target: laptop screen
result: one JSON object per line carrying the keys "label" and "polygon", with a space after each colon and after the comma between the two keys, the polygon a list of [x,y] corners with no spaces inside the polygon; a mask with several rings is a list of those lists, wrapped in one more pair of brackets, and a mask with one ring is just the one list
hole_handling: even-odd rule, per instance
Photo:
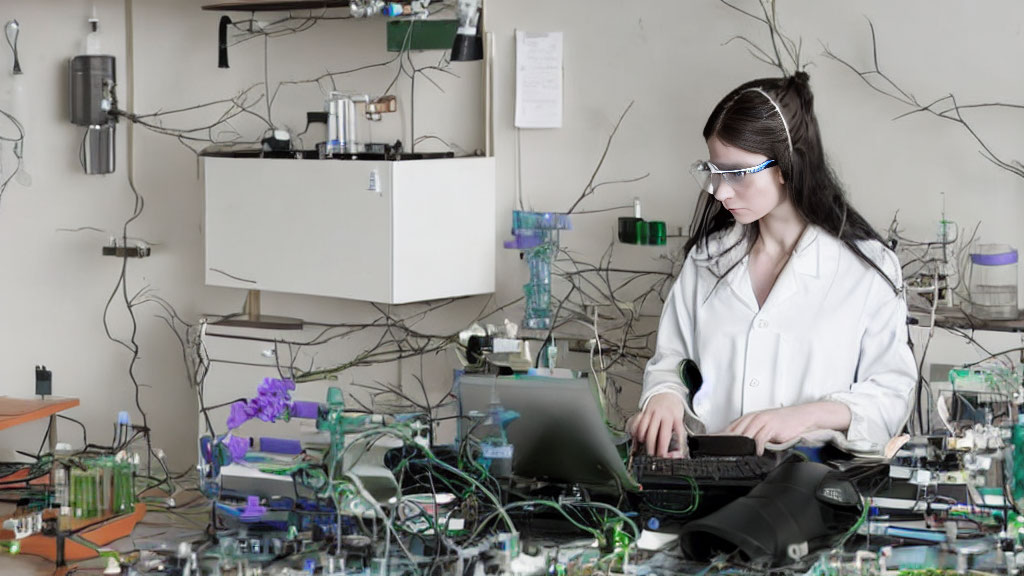
{"label": "laptop screen", "polygon": [[[616,443],[626,441],[625,435],[616,440],[607,425],[593,387],[586,377],[566,378],[526,375],[503,377],[488,375],[461,374],[456,376],[456,388],[459,398],[460,414],[464,416],[473,411],[488,413],[493,394],[505,410],[513,410],[519,413],[519,418],[509,423],[507,429],[508,440],[514,447],[512,468],[517,476],[572,483],[614,485],[617,479],[625,489],[634,489],[636,485],[619,454]],[[473,422],[461,417],[458,438],[463,438]]]}

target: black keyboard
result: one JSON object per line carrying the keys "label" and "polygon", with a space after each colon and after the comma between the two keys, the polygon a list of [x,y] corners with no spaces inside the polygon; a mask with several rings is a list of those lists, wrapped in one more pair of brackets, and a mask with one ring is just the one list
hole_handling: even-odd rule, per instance
{"label": "black keyboard", "polygon": [[650,457],[644,454],[635,456],[633,460],[633,470],[636,480],[643,486],[656,486],[663,487],[671,485],[679,486],[690,485],[690,479],[698,484],[723,481],[754,484],[760,481],[779,465],[781,459],[775,454],[768,453],[763,456],[709,456],[694,458],[675,459]]}

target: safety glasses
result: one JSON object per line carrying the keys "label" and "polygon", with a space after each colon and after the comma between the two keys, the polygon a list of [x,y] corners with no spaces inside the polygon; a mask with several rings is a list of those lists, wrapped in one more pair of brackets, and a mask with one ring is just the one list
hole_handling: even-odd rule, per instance
{"label": "safety glasses", "polygon": [[741,190],[749,179],[745,178],[751,174],[756,174],[777,163],[775,160],[769,159],[753,167],[729,170],[721,170],[709,161],[698,160],[691,165],[690,172],[702,190],[713,195],[718,187],[724,182],[734,189]]}

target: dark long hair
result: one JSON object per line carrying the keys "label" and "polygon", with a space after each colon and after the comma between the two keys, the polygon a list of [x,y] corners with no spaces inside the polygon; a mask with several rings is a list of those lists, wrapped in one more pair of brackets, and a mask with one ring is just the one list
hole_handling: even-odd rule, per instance
{"label": "dark long hair", "polygon": [[[825,158],[818,124],[813,108],[813,98],[807,73],[801,71],[787,78],[769,78],[750,81],[734,89],[715,106],[703,130],[705,141],[714,136],[728,145],[765,156],[776,161],[784,180],[789,198],[799,215],[808,223],[817,225],[844,243],[862,260],[882,275],[893,288],[898,291],[894,279],[885,274],[857,245],[857,241],[874,240],[884,244],[884,240],[864,218],[851,206],[840,183]],[[732,227],[736,220],[711,194],[701,194],[684,249],[687,254],[700,243],[707,251],[709,238],[715,233]],[[749,250],[760,231],[755,223],[746,226],[743,237],[719,256],[744,246]]]}

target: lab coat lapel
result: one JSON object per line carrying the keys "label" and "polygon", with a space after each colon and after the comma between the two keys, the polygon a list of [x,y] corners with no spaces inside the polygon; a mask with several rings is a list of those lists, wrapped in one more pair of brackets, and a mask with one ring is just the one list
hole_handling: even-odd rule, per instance
{"label": "lab coat lapel", "polygon": [[806,289],[806,283],[817,277],[819,272],[820,244],[819,231],[816,226],[808,225],[797,244],[796,248],[774,284],[765,303],[765,308],[775,307],[796,294]]}
{"label": "lab coat lapel", "polygon": [[759,309],[750,278],[749,269],[749,256],[744,256],[743,258],[730,273],[726,280],[728,281],[730,288],[739,301],[748,308],[751,313],[756,314]]}
{"label": "lab coat lapel", "polygon": [[[731,291],[740,303],[748,309],[751,314],[756,314],[759,308],[753,290],[749,275],[749,257],[744,246],[737,246],[733,249],[744,251],[740,261],[725,275],[725,271],[729,269],[730,263],[727,255],[715,260],[712,270],[715,275],[723,275],[721,282],[728,285]],[[736,224],[722,236],[714,240],[711,244],[709,252],[715,255],[721,255],[742,240],[746,230],[742,225]]]}

